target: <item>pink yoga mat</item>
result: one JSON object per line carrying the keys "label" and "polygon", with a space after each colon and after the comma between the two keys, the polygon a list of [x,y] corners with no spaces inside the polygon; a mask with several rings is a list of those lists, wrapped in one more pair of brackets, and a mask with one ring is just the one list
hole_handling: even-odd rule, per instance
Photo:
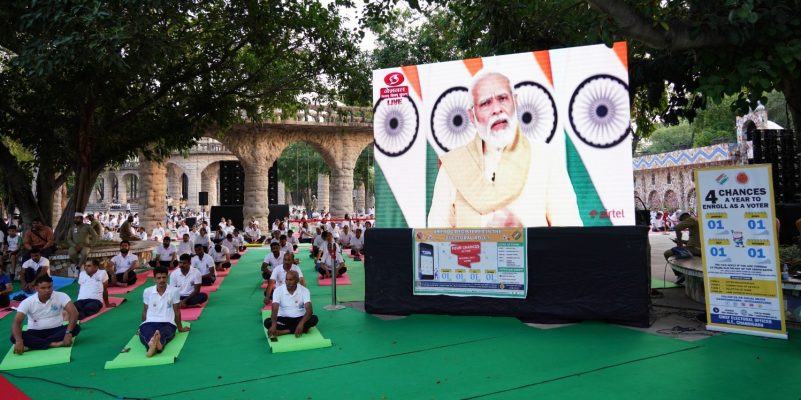
{"label": "pink yoga mat", "polygon": [[16,307],[18,307],[20,303],[19,301],[13,301],[13,299],[10,303],[9,307],[1,309],[0,312],[0,319],[4,318],[7,315],[12,313],[16,311]]}
{"label": "pink yoga mat", "polygon": [[223,277],[218,277],[214,283],[210,286],[202,286],[201,288],[201,292],[206,293],[214,292],[214,291],[218,290],[220,286],[225,278]]}
{"label": "pink yoga mat", "polygon": [[230,269],[225,269],[221,271],[217,271],[216,274],[218,278],[227,276],[230,273]]}
{"label": "pink yoga mat", "polygon": [[[113,309],[114,308],[106,307],[104,306],[99,312],[93,315],[87,317],[79,321],[82,323],[88,322],[88,321],[93,319],[100,315],[105,313]],[[109,297],[109,302],[118,306],[121,304],[127,300],[123,298],[113,297]]]}
{"label": "pink yoga mat", "polygon": [[201,307],[185,308],[181,310],[181,319],[184,321],[194,321],[198,319],[208,303],[208,301],[201,304]]}
{"label": "pink yoga mat", "polygon": [[131,292],[140,286],[147,282],[147,281],[152,275],[151,271],[148,271],[137,274],[137,279],[135,283],[126,287],[120,287],[116,286],[108,288],[108,294],[111,295],[125,294]]}
{"label": "pink yoga mat", "polygon": [[261,284],[261,288],[263,289],[267,289],[269,283],[270,282],[266,280]]}
{"label": "pink yoga mat", "polygon": [[[352,285],[352,282],[346,272],[336,280],[337,285]],[[330,278],[322,279],[320,277],[317,273],[318,281],[318,286],[331,286],[332,282]]]}

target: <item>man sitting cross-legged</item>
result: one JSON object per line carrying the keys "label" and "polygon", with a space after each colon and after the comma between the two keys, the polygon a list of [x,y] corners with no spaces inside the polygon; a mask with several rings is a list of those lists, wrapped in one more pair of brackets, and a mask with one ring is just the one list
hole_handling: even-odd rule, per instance
{"label": "man sitting cross-legged", "polygon": [[231,267],[231,261],[230,254],[228,248],[220,244],[216,244],[210,248],[208,254],[212,259],[214,263],[215,267],[217,271],[222,271]]}
{"label": "man sitting cross-legged", "polygon": [[142,314],[142,322],[139,327],[138,334],[141,342],[147,349],[146,357],[150,357],[161,352],[170,340],[174,338],[176,331],[187,332],[191,328],[182,326],[180,309],[181,299],[177,289],[169,287],[167,283],[168,277],[167,268],[157,267],[153,271],[153,278],[156,285],[145,289],[143,296],[144,307]]}
{"label": "man sitting cross-legged", "polygon": [[200,244],[195,244],[195,255],[191,260],[191,266],[199,270],[202,277],[202,286],[210,286],[216,281],[215,264],[213,258],[208,254],[204,252],[204,247]]}
{"label": "man sitting cross-legged", "polygon": [[191,257],[188,255],[182,255],[180,259],[180,268],[173,271],[170,275],[169,286],[179,291],[181,308],[194,307],[207,301],[209,295],[200,291],[202,280],[201,272],[198,269],[191,266]]}
{"label": "man sitting cross-legged", "polygon": [[[72,345],[73,339],[80,331],[80,326],[77,325],[78,313],[69,296],[61,292],[54,291],[52,278],[48,275],[41,275],[36,278],[34,287],[37,293],[21,302],[17,309],[17,313],[12,324],[12,332],[11,341],[14,345],[14,353],[21,354],[28,350],[42,350],[54,347],[68,347]],[[22,324],[27,315],[28,331],[22,331]],[[63,324],[65,311],[68,318],[68,325]]]}
{"label": "man sitting cross-legged", "polygon": [[322,278],[332,278],[332,271],[336,271],[336,277],[338,278],[347,271],[341,252],[339,250],[338,245],[334,242],[334,238],[331,232],[324,233],[327,245],[322,249],[322,253],[318,267],[318,272]]}
{"label": "man sitting cross-legged", "polygon": [[287,233],[287,244],[291,246],[293,251],[297,251],[299,242],[297,237],[296,239],[296,236],[295,238],[294,231],[290,229]]}
{"label": "man sitting cross-legged", "polygon": [[36,289],[35,281],[40,277],[45,275],[49,276],[49,272],[50,264],[48,259],[43,256],[37,246],[30,249],[30,258],[22,264],[22,267],[20,273],[20,286],[25,293],[33,293]]}
{"label": "man sitting cross-legged", "polygon": [[220,244],[227,249],[227,252],[230,259],[239,259],[240,257],[239,250],[239,246],[238,246],[233,234],[230,233],[226,235],[226,238]]}
{"label": "man sitting cross-legged", "polygon": [[194,251],[194,242],[190,240],[190,235],[191,234],[187,233],[182,235],[182,240],[178,244],[177,255],[179,256],[185,254],[193,255]]}
{"label": "man sitting cross-legged", "polygon": [[285,284],[287,272],[294,271],[298,274],[301,285],[305,287],[306,285],[305,279],[301,270],[295,263],[294,255],[292,252],[283,254],[283,262],[281,266],[273,269],[269,282],[269,285],[265,291],[265,298],[264,300],[265,304],[269,304],[272,297],[272,293],[276,288]]}
{"label": "man sitting cross-legged", "polygon": [[309,291],[303,286],[298,284],[299,278],[297,271],[290,270],[286,275],[286,284],[276,288],[272,295],[272,313],[270,318],[264,321],[264,326],[268,329],[269,337],[274,337],[289,334],[293,334],[298,337],[307,332],[318,323],[318,317],[314,315]]}
{"label": "man sitting cross-legged", "polygon": [[120,243],[120,253],[114,256],[111,260],[111,271],[109,274],[112,286],[126,287],[135,283],[137,279],[135,270],[139,265],[139,261],[136,255],[129,253],[130,244],[126,239]]}
{"label": "man sitting cross-legged", "polygon": [[276,242],[270,244],[271,251],[265,257],[261,266],[262,276],[264,280],[268,280],[270,277],[274,269],[282,264],[283,260],[283,253],[280,252],[280,244]]}
{"label": "man sitting cross-legged", "polygon": [[105,270],[99,269],[100,265],[98,259],[90,259],[85,262],[83,271],[81,271],[78,280],[80,287],[77,299],[74,304],[78,312],[78,319],[80,320],[97,313],[104,307],[115,307],[115,304],[109,303],[107,290],[109,278]]}
{"label": "man sitting cross-legged", "polygon": [[350,240],[351,249],[351,253],[356,261],[361,261],[361,257],[364,253],[364,239],[361,228],[356,228]]}
{"label": "man sitting cross-legged", "polygon": [[171,239],[169,236],[165,236],[162,241],[162,246],[158,246],[155,251],[157,257],[148,263],[152,267],[161,266],[170,269],[174,268],[178,265],[177,256],[178,256],[176,248],[171,245]]}

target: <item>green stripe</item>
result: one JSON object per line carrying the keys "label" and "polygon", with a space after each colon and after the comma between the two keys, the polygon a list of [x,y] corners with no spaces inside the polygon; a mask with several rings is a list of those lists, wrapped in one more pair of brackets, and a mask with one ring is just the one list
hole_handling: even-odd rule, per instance
{"label": "green stripe", "polygon": [[430,211],[435,183],[439,168],[438,163],[439,160],[436,151],[432,148],[431,144],[427,142],[426,155],[426,218]]}
{"label": "green stripe", "polygon": [[375,164],[375,188],[376,216],[377,226],[384,228],[408,228],[408,224],[382,171],[380,165]]}
{"label": "green stripe", "polygon": [[612,226],[611,219],[601,219],[596,214],[594,218],[591,214],[594,210],[598,214],[605,209],[584,163],[566,131],[565,133],[567,164],[568,173],[575,193],[577,198],[578,209],[584,226]]}

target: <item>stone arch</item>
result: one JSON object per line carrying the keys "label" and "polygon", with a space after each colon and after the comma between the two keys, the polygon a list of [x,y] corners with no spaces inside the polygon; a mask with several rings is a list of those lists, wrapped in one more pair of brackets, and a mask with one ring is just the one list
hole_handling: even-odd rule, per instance
{"label": "stone arch", "polygon": [[220,182],[219,178],[220,166],[220,161],[215,161],[208,164],[201,172],[201,185],[200,190],[208,193],[208,207],[220,205],[219,198]]}
{"label": "stone arch", "polygon": [[675,191],[671,190],[667,190],[664,195],[664,206],[667,210],[671,211],[679,208],[679,199]]}
{"label": "stone arch", "polygon": [[[295,185],[283,186],[285,192],[283,196],[280,192],[277,197],[287,200],[287,196],[292,199],[295,205],[304,205],[307,211],[311,211],[325,209],[330,211],[330,179],[331,171],[337,166],[335,157],[318,141],[309,140],[309,137],[298,140],[293,140],[281,149],[281,152],[275,162],[283,164],[278,170],[278,182],[294,182]],[[309,161],[310,156],[309,151],[319,156],[324,167],[321,173],[319,164],[312,165]],[[282,189],[282,184],[278,183],[279,191]],[[301,162],[302,157],[306,159],[306,163]]]}
{"label": "stone arch", "polygon": [[111,197],[110,202],[115,203],[119,203],[120,198],[119,193],[120,195],[120,180],[117,174],[113,173],[110,173],[111,187],[110,186],[111,192]]}
{"label": "stone arch", "polygon": [[167,196],[176,201],[180,201],[182,198],[182,176],[185,175],[185,171],[179,164],[167,161],[166,165],[167,173]]}
{"label": "stone arch", "polygon": [[124,172],[122,175],[122,179],[119,185],[119,190],[122,192],[120,197],[121,201],[123,198],[128,202],[136,202],[138,195],[138,191],[139,183],[138,174],[134,172]]}
{"label": "stone arch", "polygon": [[646,205],[640,195],[639,191],[635,190],[634,193],[634,197],[635,209],[636,209],[640,210],[645,209]]}
{"label": "stone arch", "polygon": [[649,209],[653,210],[657,210],[661,209],[662,203],[662,202],[657,191],[655,190],[654,190],[649,193],[648,199],[648,203]]}

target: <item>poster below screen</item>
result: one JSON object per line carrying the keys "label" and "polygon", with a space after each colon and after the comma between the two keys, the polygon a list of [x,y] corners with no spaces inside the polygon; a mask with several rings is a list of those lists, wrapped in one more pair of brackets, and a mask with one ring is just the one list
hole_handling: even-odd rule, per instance
{"label": "poster below screen", "polygon": [[708,329],[787,339],[783,306],[782,285],[778,253],[775,212],[770,165],[752,165],[696,170],[697,193],[699,208],[699,221],[702,244]]}
{"label": "poster below screen", "polygon": [[527,293],[527,266],[525,229],[419,229],[413,231],[415,240],[414,253],[414,295],[439,295],[520,298],[525,298]]}

